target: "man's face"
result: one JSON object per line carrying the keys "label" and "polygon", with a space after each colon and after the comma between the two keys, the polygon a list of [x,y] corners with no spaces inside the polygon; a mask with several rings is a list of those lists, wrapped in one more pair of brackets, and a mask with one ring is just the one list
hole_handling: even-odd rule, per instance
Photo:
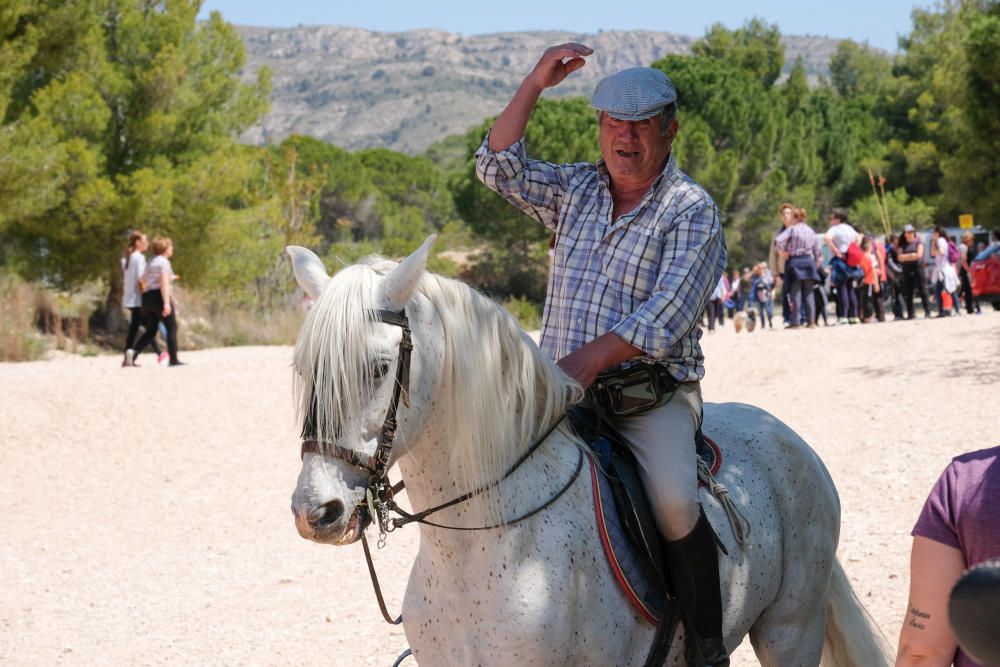
{"label": "man's face", "polygon": [[670,152],[672,143],[677,131],[678,124],[676,119],[670,124],[666,136],[661,133],[661,116],[657,115],[641,121],[627,121],[616,119],[606,113],[601,113],[599,140],[600,148],[613,182],[619,183],[652,181],[662,170],[665,161]]}

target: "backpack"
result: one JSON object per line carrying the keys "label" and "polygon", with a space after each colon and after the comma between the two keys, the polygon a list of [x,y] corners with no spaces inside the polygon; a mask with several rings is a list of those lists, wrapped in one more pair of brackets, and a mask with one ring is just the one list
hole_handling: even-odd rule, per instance
{"label": "backpack", "polygon": [[851,242],[848,247],[845,257],[846,264],[850,267],[859,267],[861,264],[864,256],[864,252],[856,243]]}
{"label": "backpack", "polygon": [[949,238],[947,241],[948,248],[947,257],[948,261],[953,264],[957,264],[960,260],[960,255],[959,250],[956,244]]}

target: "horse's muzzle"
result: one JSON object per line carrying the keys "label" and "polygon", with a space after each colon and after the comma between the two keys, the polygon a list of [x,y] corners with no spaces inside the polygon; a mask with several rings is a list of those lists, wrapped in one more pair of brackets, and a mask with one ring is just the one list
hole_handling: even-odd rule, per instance
{"label": "horse's muzzle", "polygon": [[364,506],[356,505],[351,513],[346,512],[343,501],[336,499],[311,509],[293,507],[296,527],[301,537],[320,543],[339,545],[351,544],[359,540],[363,531],[370,523],[370,518]]}

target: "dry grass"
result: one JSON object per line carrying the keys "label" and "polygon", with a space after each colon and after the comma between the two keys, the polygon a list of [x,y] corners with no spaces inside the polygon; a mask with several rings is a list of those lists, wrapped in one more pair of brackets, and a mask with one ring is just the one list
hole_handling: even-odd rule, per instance
{"label": "dry grass", "polygon": [[36,311],[41,294],[41,290],[16,278],[3,275],[0,279],[0,362],[19,361],[29,361],[43,357],[48,349],[48,340],[38,332]]}
{"label": "dry grass", "polygon": [[[73,293],[59,292],[0,273],[0,362],[30,361],[44,358],[57,349],[71,354],[94,355],[103,347],[118,347],[124,338],[124,332],[91,332],[89,324],[90,318],[104,297],[103,286],[93,284]],[[228,304],[223,298],[206,293],[177,288],[179,346],[186,350],[247,345],[285,345],[294,343],[303,318],[303,310],[291,301],[280,303],[266,312]]]}
{"label": "dry grass", "polygon": [[304,316],[303,309],[289,302],[283,303],[270,310],[262,311],[227,304],[224,300],[207,293],[177,288],[179,345],[183,349],[198,349],[250,345],[288,345],[294,343]]}

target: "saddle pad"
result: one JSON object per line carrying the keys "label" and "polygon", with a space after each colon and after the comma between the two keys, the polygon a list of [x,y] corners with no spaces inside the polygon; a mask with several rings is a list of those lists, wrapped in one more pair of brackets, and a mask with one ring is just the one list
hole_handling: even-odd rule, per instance
{"label": "saddle pad", "polygon": [[632,544],[624,532],[610,487],[606,477],[600,470],[593,457],[588,455],[598,532],[612,573],[626,597],[643,619],[655,627],[659,621],[659,612],[663,608],[665,600],[663,594],[651,582],[645,572]]}
{"label": "saddle pad", "polygon": [[[653,626],[658,625],[666,600],[663,593],[651,579],[647,570],[648,556],[642,557],[624,529],[616,500],[606,476],[592,454],[587,458],[590,468],[597,527],[605,554],[613,575],[627,598],[642,618]],[[697,453],[706,462],[714,476],[722,465],[721,451],[716,443],[699,432]],[[639,494],[632,497],[645,497],[640,488]]]}

